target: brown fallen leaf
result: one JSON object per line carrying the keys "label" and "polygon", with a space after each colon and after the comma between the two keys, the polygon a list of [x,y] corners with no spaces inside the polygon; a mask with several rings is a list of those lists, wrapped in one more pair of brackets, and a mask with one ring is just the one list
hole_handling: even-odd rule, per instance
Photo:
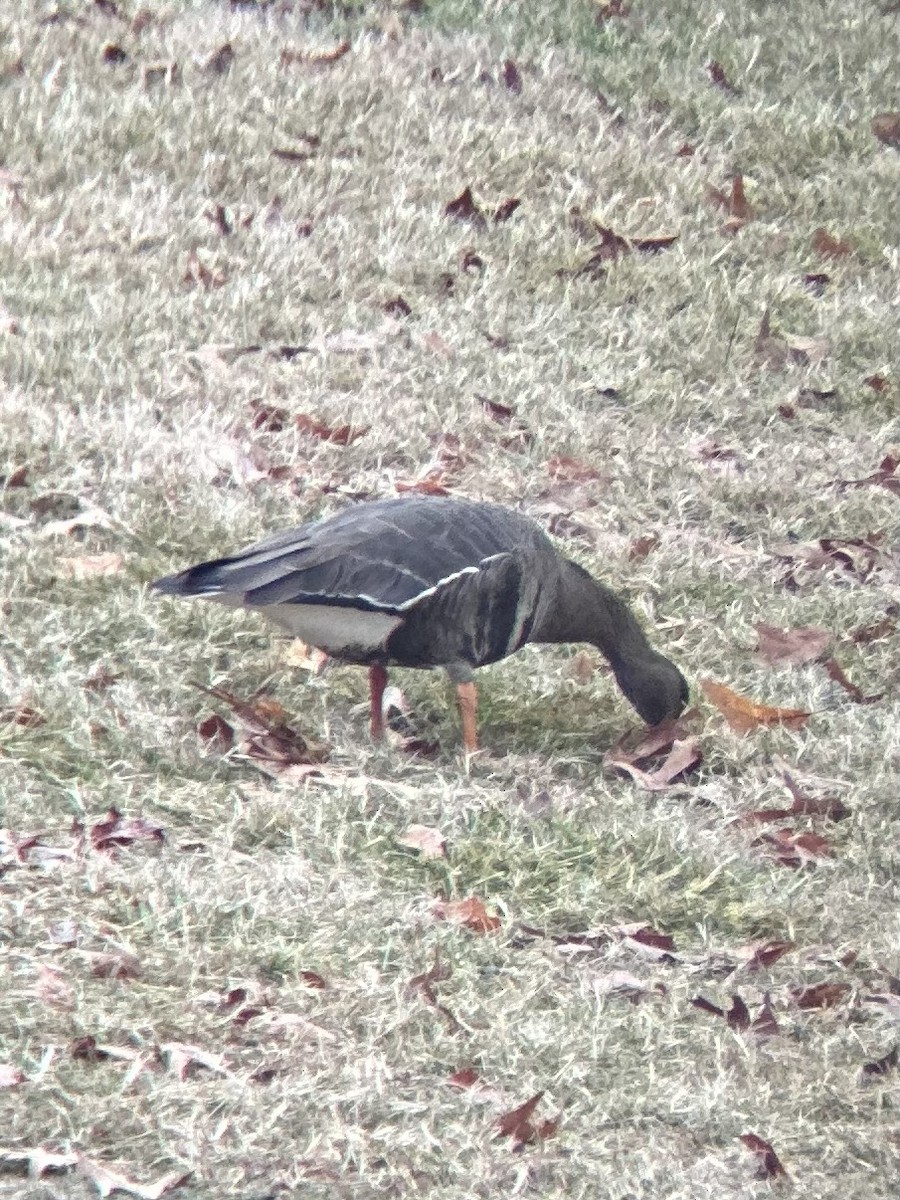
{"label": "brown fallen leaf", "polygon": [[433,914],[439,919],[463,926],[479,934],[485,934],[493,932],[500,928],[501,922],[497,916],[489,913],[483,901],[475,895],[458,901],[439,900],[432,907]]}
{"label": "brown fallen leaf", "polygon": [[842,239],[833,235],[825,228],[820,226],[813,233],[811,239],[812,250],[825,257],[837,258],[849,256],[854,252],[853,243],[846,239]]}
{"label": "brown fallen leaf", "polygon": [[625,0],[593,0],[596,9],[595,18],[597,24],[601,26],[610,20],[616,18],[625,19],[630,13],[630,8]]}
{"label": "brown fallen leaf", "polygon": [[885,145],[900,149],[900,112],[891,111],[877,114],[872,118],[871,127],[876,138]]}
{"label": "brown fallen leaf", "polygon": [[228,73],[235,59],[235,52],[230,42],[226,42],[211,53],[202,65],[202,69],[209,74],[222,75]]}
{"label": "brown fallen leaf", "polygon": [[[0,489],[8,489],[24,488],[29,486],[29,482],[28,478],[30,467],[28,464],[24,464],[11,471],[9,475],[5,476],[0,476]],[[0,309],[0,328],[2,328],[2,309]]]}
{"label": "brown fallen leaf", "polygon": [[480,1076],[477,1070],[471,1066],[457,1069],[447,1080],[449,1084],[462,1090],[468,1089],[474,1087],[480,1083]]}
{"label": "brown fallen leaf", "polygon": [[835,486],[842,491],[848,488],[857,488],[869,485],[876,485],[884,487],[896,495],[900,496],[900,476],[897,472],[900,461],[900,453],[892,451],[883,458],[875,472],[861,479],[835,481]]}
{"label": "brown fallen leaf", "polygon": [[741,1134],[739,1140],[756,1156],[758,1163],[757,1178],[764,1179],[787,1175],[787,1171],[780,1161],[772,1145],[754,1133]]}
{"label": "brown fallen leaf", "polygon": [[319,50],[300,50],[282,49],[279,60],[281,66],[287,66],[295,63],[313,66],[330,66],[339,61],[351,51],[351,42],[345,39],[333,47]]}
{"label": "brown fallen leaf", "polygon": [[102,49],[100,57],[102,62],[107,65],[121,65],[128,61],[129,57],[128,53],[119,45],[115,43],[106,43]]}
{"label": "brown fallen leaf", "polygon": [[463,1028],[447,1006],[438,1001],[435,985],[448,980],[452,974],[451,968],[442,962],[439,949],[436,949],[433,964],[427,971],[411,979],[404,990],[407,996],[418,994],[428,1006],[432,1008],[444,1018],[451,1033],[461,1032]]}
{"label": "brown fallen leaf", "polygon": [[357,426],[350,424],[346,424],[334,427],[306,414],[295,414],[294,423],[298,430],[313,437],[338,445],[347,446],[369,433],[369,426]]}
{"label": "brown fallen leaf", "polygon": [[94,577],[107,577],[120,573],[123,567],[124,559],[122,554],[114,552],[69,557],[65,555],[56,560],[60,573],[63,577],[81,581]]}
{"label": "brown fallen leaf", "polygon": [[803,283],[815,296],[822,296],[831,280],[831,276],[823,272],[808,272],[803,275]]}
{"label": "brown fallen leaf", "polygon": [[314,971],[308,970],[302,970],[300,973],[300,978],[304,985],[315,990],[327,990],[329,985],[325,978],[320,974]]}
{"label": "brown fallen leaf", "polygon": [[889,381],[884,375],[878,374],[873,374],[863,379],[863,383],[878,394],[881,394],[888,390],[890,385]]}
{"label": "brown fallen leaf", "polygon": [[602,479],[602,474],[596,467],[579,459],[565,455],[554,455],[546,461],[545,466],[548,473],[554,480],[564,483],[584,482]]}
{"label": "brown fallen leaf", "polygon": [[124,980],[131,980],[139,978],[142,973],[141,963],[137,956],[123,948],[119,947],[111,951],[83,951],[81,956],[88,964],[92,975],[97,978],[106,978]]}
{"label": "brown fallen leaf", "polygon": [[727,472],[733,470],[743,474],[746,468],[738,452],[732,448],[724,446],[712,437],[706,437],[692,443],[689,449],[691,456],[709,467]]}
{"label": "brown fallen leaf", "polygon": [[199,286],[207,290],[213,290],[223,287],[227,280],[227,274],[223,268],[215,267],[208,267],[200,258],[196,250],[192,249],[189,253],[182,281],[186,287],[191,288]]}
{"label": "brown fallen leaf", "polygon": [[778,724],[794,730],[803,728],[811,715],[809,711],[774,707],[758,703],[713,680],[700,680],[700,686],[705,695],[721,712],[730,728],[737,733],[745,734],[760,727]]}
{"label": "brown fallen leaf", "polygon": [[830,351],[830,344],[826,339],[801,335],[781,334],[773,331],[769,309],[765,309],[754,344],[754,354],[759,365],[775,370],[780,370],[790,363],[801,365],[817,365],[825,359]]}
{"label": "brown fallen leaf", "polygon": [[541,1091],[516,1108],[500,1116],[496,1121],[497,1137],[508,1137],[512,1139],[515,1150],[536,1140],[544,1140],[554,1135],[558,1128],[558,1120],[546,1119],[538,1125],[534,1124],[531,1119],[544,1093]]}
{"label": "brown fallen leaf", "polygon": [[726,192],[719,188],[709,185],[706,193],[707,201],[711,204],[722,208],[740,224],[752,220],[755,214],[746,197],[743,176],[739,173],[735,173],[731,178],[730,189]]}
{"label": "brown fallen leaf", "polygon": [[829,659],[823,664],[830,678],[848,693],[852,700],[856,703],[867,705],[876,703],[883,699],[884,693],[871,694],[865,695],[858,686],[850,681],[841,667],[834,659]]}
{"label": "brown fallen leaf", "polygon": [[522,204],[521,199],[510,197],[498,205],[493,212],[492,219],[495,224],[504,223],[509,220]]}
{"label": "brown fallen leaf", "polygon": [[250,405],[252,414],[251,421],[252,428],[256,431],[271,433],[277,433],[282,431],[290,424],[290,415],[286,409],[254,399]]}
{"label": "brown fallen leaf", "polygon": [[634,561],[640,561],[646,558],[656,549],[662,544],[658,534],[652,533],[651,534],[643,535],[633,540],[629,546],[628,555],[629,560]]}
{"label": "brown fallen leaf", "polygon": [[856,628],[850,635],[852,641],[857,644],[867,644],[888,638],[897,631],[897,619],[891,615],[887,615],[878,621]]}
{"label": "brown fallen leaf", "polygon": [[811,831],[797,833],[788,827],[762,835],[753,841],[752,846],[762,848],[764,853],[782,865],[795,869],[814,863],[819,859],[831,856],[833,852],[831,845],[825,838]]}
{"label": "brown fallen leaf", "polygon": [[759,1011],[753,1020],[750,1027],[751,1032],[761,1037],[776,1036],[781,1032],[771,1002],[770,992],[766,992],[763,997],[763,1001]]}
{"label": "brown fallen leaf", "polygon": [[759,622],[754,625],[759,638],[756,654],[764,662],[771,666],[781,665],[798,666],[819,659],[831,645],[832,637],[828,631],[818,627],[797,627],[785,629]]}
{"label": "brown fallen leaf", "polygon": [[702,764],[703,756],[698,738],[692,736],[672,742],[670,751],[660,766],[651,772],[639,768],[632,759],[624,754],[617,755],[609,751],[604,757],[604,763],[628,774],[635,782],[648,791],[661,791],[672,787],[688,772]]}
{"label": "brown fallen leaf", "polygon": [[732,1002],[728,1011],[701,996],[697,996],[691,999],[691,1005],[701,1010],[724,1019],[730,1028],[738,1030],[747,1030],[751,1024],[751,1019],[749,1011],[745,1003],[738,993],[733,993]]}
{"label": "brown fallen leaf", "polygon": [[515,415],[515,409],[511,406],[493,400],[477,393],[474,398],[479,402],[485,414],[492,420],[500,424],[509,424]]}
{"label": "brown fallen leaf", "polygon": [[792,591],[799,591],[809,579],[810,573],[827,569],[839,578],[848,576],[861,583],[865,583],[877,568],[893,565],[893,559],[881,546],[883,534],[871,534],[865,538],[823,538],[814,543],[787,544],[770,549],[771,555],[791,565],[781,585]]}
{"label": "brown fallen leaf", "polygon": [[199,723],[197,730],[199,737],[208,751],[217,754],[227,753],[234,745],[234,728],[218,714],[211,714]]}
{"label": "brown fallen leaf", "polygon": [[504,61],[501,70],[501,79],[507,89],[515,94],[520,94],[522,89],[522,79],[521,74],[515,62],[511,58]]}
{"label": "brown fallen leaf", "polygon": [[778,940],[772,940],[750,946],[751,953],[745,968],[749,972],[753,972],[770,967],[784,955],[795,948],[795,944],[790,942]]}
{"label": "brown fallen leaf", "polygon": [[422,859],[446,858],[446,840],[438,828],[417,824],[411,824],[404,833],[397,838],[397,844],[420,851]]}
{"label": "brown fallen leaf", "polygon": [[486,218],[476,204],[470,186],[466,186],[460,195],[446,204],[444,210],[444,215],[452,219],[469,222],[477,228],[482,229],[486,228],[487,224]]}
{"label": "brown fallen leaf", "polygon": [[804,792],[786,769],[782,768],[779,773],[792,798],[791,808],[762,809],[749,812],[738,818],[742,822],[757,822],[778,821],[797,816],[821,816],[834,821],[842,821],[851,815],[851,810],[836,796],[813,797]]}
{"label": "brown fallen leaf", "polygon": [[395,317],[406,317],[412,315],[412,309],[403,296],[398,294],[397,296],[384,302],[381,307],[384,312],[389,315]]}
{"label": "brown fallen leaf", "polygon": [[718,61],[712,60],[706,64],[707,71],[713,84],[727,95],[736,96],[741,94],[741,89],[737,87],[727,78],[726,73],[723,67]]}
{"label": "brown fallen leaf", "polygon": [[895,1044],[891,1049],[878,1059],[864,1064],[862,1070],[863,1076],[882,1076],[897,1068],[900,1063],[900,1044]]}
{"label": "brown fallen leaf", "polygon": [[838,982],[824,982],[804,988],[792,988],[790,992],[792,999],[799,1009],[807,1009],[830,1008],[840,1003],[848,994],[851,990],[851,984],[840,981]]}
{"label": "brown fallen leaf", "polygon": [[252,760],[255,766],[269,776],[278,778],[287,777],[290,771],[294,776],[317,773],[321,764],[327,757],[327,748],[302,735],[288,724],[285,709],[270,697],[259,695],[246,702],[224,688],[209,688],[195,682],[191,685],[225,703],[238,718],[241,724],[238,751]]}
{"label": "brown fallen leaf", "polygon": [[0,708],[0,725],[5,724],[15,725],[25,729],[33,729],[38,728],[46,723],[46,719],[40,711],[25,703],[21,702],[11,706]]}
{"label": "brown fallen leaf", "polygon": [[119,847],[129,846],[139,841],[150,841],[160,845],[165,839],[163,828],[140,817],[132,818],[123,818],[121,814],[115,807],[111,807],[104,821],[94,824],[90,829],[90,840],[94,850],[109,850]]}
{"label": "brown fallen leaf", "polygon": [[450,494],[450,488],[441,473],[430,473],[417,480],[410,481],[396,480],[394,484],[395,492],[402,493],[414,492],[426,495],[445,496]]}

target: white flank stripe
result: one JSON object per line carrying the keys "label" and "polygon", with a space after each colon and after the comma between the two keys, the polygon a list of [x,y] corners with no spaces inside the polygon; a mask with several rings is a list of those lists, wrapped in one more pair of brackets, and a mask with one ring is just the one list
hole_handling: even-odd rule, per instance
{"label": "white flank stripe", "polygon": [[[477,574],[480,570],[480,566],[469,566],[449,575],[397,607],[397,612],[405,612],[429,596],[434,594],[453,580],[468,574]],[[490,561],[486,558],[485,562]]]}

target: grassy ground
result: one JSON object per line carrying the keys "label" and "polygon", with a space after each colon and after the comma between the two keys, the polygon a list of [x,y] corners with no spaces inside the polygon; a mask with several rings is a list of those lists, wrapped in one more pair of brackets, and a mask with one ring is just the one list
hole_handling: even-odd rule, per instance
{"label": "grassy ground", "polygon": [[[798,1191],[823,1199],[894,1197],[899,1179],[898,1069],[862,1070],[896,1044],[898,1007],[898,634],[890,622],[868,643],[850,635],[896,611],[898,495],[885,486],[834,487],[870,475],[899,438],[894,364],[897,153],[872,136],[871,116],[895,106],[891,6],[869,3],[630,5],[630,14],[598,22],[592,5],[434,4],[421,13],[356,4],[337,15],[299,5],[167,4],[136,32],[133,4],[46,9],[12,0],[0,15],[0,473],[8,479],[0,508],[0,823],[63,853],[3,843],[0,1123],[4,1148],[84,1154],[82,1172],[0,1176],[0,1196],[87,1197],[94,1162],[144,1182],[189,1170],[186,1193],[200,1197],[395,1196],[754,1197],[769,1190],[740,1134],[770,1141]],[[565,550],[626,593],[696,688],[704,766],[672,790],[648,793],[603,765],[603,754],[635,718],[604,672],[585,672],[573,649],[530,651],[481,674],[484,753],[465,764],[445,680],[424,673],[399,680],[440,754],[425,761],[367,741],[364,673],[343,667],[311,679],[255,618],[150,598],[142,586],[155,576],[423,475],[442,455],[456,492],[519,504],[558,532]],[[300,731],[327,743],[334,776],[301,785],[270,781],[243,757],[207,754],[196,727],[216,706],[190,682],[275,695]],[[786,804],[779,757],[812,795],[839,795],[851,816],[780,822],[824,835],[832,852],[797,870],[762,855],[741,812]],[[817,663],[777,672],[754,656],[756,622],[828,628],[840,666],[877,704],[857,704]],[[732,734],[695,686],[710,677],[760,700],[814,711],[805,729]],[[883,536],[872,572],[833,567],[794,571],[771,551],[788,543]],[[166,839],[96,850],[71,824],[96,825],[111,806],[163,828]],[[369,431],[347,446],[253,424],[259,404]],[[628,254],[582,273],[598,240],[593,221],[631,238],[678,234],[670,250]],[[543,1090],[534,1121],[559,1120],[556,1132],[522,1148],[497,1134],[497,1118]],[[698,994],[728,1009],[737,992],[755,1017],[768,992],[779,1032],[766,1038],[690,1005]],[[434,900],[477,895],[502,923],[483,935],[434,916]],[[487,216],[508,197],[522,204],[506,223],[454,222],[443,209],[469,185]],[[739,171],[753,217],[731,232],[707,189],[728,190]],[[675,940],[668,956],[628,937],[559,940],[626,924],[647,925]],[[412,822],[441,829],[448,857],[427,861],[397,841]],[[779,938],[794,946],[771,966],[752,970],[752,947]],[[329,52],[347,35],[352,48],[336,61],[281,61],[282,52]],[[850,245],[835,257],[812,246],[818,227]],[[553,473],[559,455],[592,469],[575,483]],[[418,984],[440,953],[435,1007]],[[449,1076],[472,1065],[484,1086],[453,1088]],[[516,410],[505,424],[486,415],[480,396]],[[839,983],[817,1007],[798,990]],[[521,90],[502,82],[504,59],[515,59]],[[632,543],[653,533],[659,545],[635,559]],[[412,313],[392,316],[382,306],[401,294]],[[712,84],[711,59],[740,93]],[[213,1058],[191,1066],[172,1042]],[[104,575],[81,559],[116,554]],[[775,342],[757,344],[766,310]]]}

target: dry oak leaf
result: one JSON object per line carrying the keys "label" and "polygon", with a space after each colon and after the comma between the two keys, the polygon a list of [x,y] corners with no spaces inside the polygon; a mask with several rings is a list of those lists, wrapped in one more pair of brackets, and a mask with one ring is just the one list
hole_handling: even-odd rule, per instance
{"label": "dry oak leaf", "polygon": [[333,427],[307,414],[295,414],[294,423],[297,429],[310,436],[338,445],[347,446],[369,433],[369,426],[358,426],[347,424]]}
{"label": "dry oak leaf", "polygon": [[850,984],[842,981],[834,982],[827,981],[804,988],[791,988],[791,998],[800,1009],[815,1009],[835,1007],[846,997],[851,990]]}
{"label": "dry oak leaf", "polygon": [[486,228],[487,222],[484,215],[475,203],[472,191],[470,186],[466,186],[460,195],[446,204],[444,210],[444,216],[460,221],[468,221],[477,228],[482,229]]}
{"label": "dry oak leaf", "polygon": [[872,130],[876,138],[884,144],[895,148],[900,149],[900,112],[893,111],[880,113],[873,117],[871,124]]}
{"label": "dry oak leaf", "polygon": [[731,729],[738,733],[747,733],[761,726],[782,725],[795,730],[803,728],[812,713],[804,710],[781,708],[761,704],[736,692],[722,684],[707,679],[700,682],[701,689],[706,696],[720,711]]}
{"label": "dry oak leaf", "polygon": [[660,766],[651,772],[645,771],[637,766],[633,755],[628,755],[621,751],[613,751],[604,756],[604,763],[626,773],[640,786],[649,791],[662,791],[676,785],[687,772],[700,765],[703,757],[698,738],[691,736],[672,741],[670,751]]}
{"label": "dry oak leaf", "polygon": [[218,714],[212,714],[199,723],[197,727],[197,732],[207,751],[217,754],[225,754],[234,746],[234,729]]}
{"label": "dry oak leaf", "polygon": [[546,461],[545,466],[549,475],[559,482],[568,483],[584,482],[602,479],[602,473],[592,465],[576,458],[565,455],[554,455]]}
{"label": "dry oak leaf", "polygon": [[723,227],[725,232],[735,232],[741,225],[754,218],[754,212],[746,197],[743,175],[737,172],[732,177],[728,193],[711,185],[707,187],[707,199],[710,204],[723,208],[736,223],[733,228]]}
{"label": "dry oak leaf", "polygon": [[822,256],[835,258],[844,257],[852,254],[854,250],[853,242],[834,236],[824,227],[819,226],[812,234],[811,243],[813,250]]}
{"label": "dry oak leaf", "polygon": [[720,63],[714,60],[707,63],[707,71],[713,84],[728,95],[734,96],[739,95],[741,90],[729,81],[727,77],[724,69]]}
{"label": "dry oak leaf", "polygon": [[522,1104],[499,1117],[496,1122],[497,1137],[510,1137],[513,1141],[515,1150],[537,1139],[543,1140],[554,1135],[558,1128],[558,1120],[546,1119],[539,1125],[535,1125],[531,1119],[544,1093],[540,1091]]}
{"label": "dry oak leaf", "polygon": [[751,1025],[751,1019],[749,1011],[745,1003],[738,993],[733,993],[732,998],[732,1004],[728,1011],[701,996],[697,996],[691,999],[691,1005],[701,1010],[724,1019],[730,1028],[738,1030],[747,1030]]}
{"label": "dry oak leaf", "polygon": [[279,60],[282,67],[295,63],[314,66],[328,66],[337,62],[351,51],[351,41],[344,39],[332,48],[311,51],[282,49]]}
{"label": "dry oak leaf", "polygon": [[781,665],[797,666],[819,659],[831,645],[832,637],[828,631],[818,627],[798,627],[785,629],[758,622],[754,626],[759,638],[756,654],[762,661],[772,666]]}
{"label": "dry oak leaf", "polygon": [[850,488],[857,488],[869,485],[877,485],[882,486],[896,495],[900,496],[900,477],[897,473],[898,466],[900,466],[900,453],[892,451],[883,458],[875,472],[861,479],[837,481],[836,485],[841,491]]}
{"label": "dry oak leaf", "polygon": [[521,93],[522,87],[522,79],[521,74],[515,62],[511,58],[504,61],[501,70],[501,79],[507,89],[515,94]]}
{"label": "dry oak leaf", "polygon": [[445,496],[450,494],[450,488],[442,481],[444,477],[439,473],[431,473],[417,480],[410,481],[396,480],[394,486],[396,492],[401,493],[415,492],[426,495]]}
{"label": "dry oak leaf", "polygon": [[138,841],[150,841],[160,845],[165,837],[162,827],[154,824],[140,817],[134,818],[123,818],[121,814],[114,806],[108,810],[106,819],[92,826],[90,830],[90,839],[94,850],[108,850],[117,847],[129,846]]}
{"label": "dry oak leaf", "polygon": [[838,663],[832,658],[823,663],[830,678],[847,692],[855,703],[866,705],[876,703],[883,698],[884,693],[870,694],[866,696],[858,686],[850,681]]}
{"label": "dry oak leaf", "polygon": [[411,824],[402,835],[398,836],[397,840],[398,844],[419,851],[424,859],[446,858],[446,841],[442,833],[437,828],[418,824]]}
{"label": "dry oak leaf", "polygon": [[900,1063],[900,1045],[895,1044],[892,1049],[876,1060],[865,1063],[862,1068],[863,1076],[881,1076],[898,1067]]}
{"label": "dry oak leaf", "polygon": [[226,42],[212,52],[202,65],[202,70],[210,74],[223,75],[229,71],[235,58],[235,52],[230,42]]}
{"label": "dry oak leaf", "polygon": [[758,1163],[757,1178],[764,1179],[787,1175],[787,1171],[782,1164],[771,1144],[754,1133],[740,1134],[740,1141],[757,1157]]}
{"label": "dry oak leaf", "polygon": [[227,280],[227,274],[223,268],[211,268],[205,265],[199,257],[196,250],[192,249],[189,254],[182,280],[183,284],[189,288],[200,286],[207,290],[212,290],[222,287]]}
{"label": "dry oak leaf", "polygon": [[484,903],[480,898],[474,896],[456,901],[439,900],[433,905],[432,912],[439,919],[463,926],[479,934],[485,934],[496,931],[501,925],[500,919],[488,911]]}
{"label": "dry oak leaf", "polygon": [[796,870],[821,858],[831,856],[833,852],[830,843],[823,837],[812,831],[806,831],[799,834],[788,828],[783,828],[771,833],[764,834],[752,843],[754,847],[761,847],[768,856],[773,858],[782,865]]}
{"label": "dry oak leaf", "polygon": [[122,554],[113,552],[70,557],[66,556],[58,558],[57,563],[60,573],[64,577],[80,581],[93,577],[107,577],[120,573],[123,567],[124,559]]}

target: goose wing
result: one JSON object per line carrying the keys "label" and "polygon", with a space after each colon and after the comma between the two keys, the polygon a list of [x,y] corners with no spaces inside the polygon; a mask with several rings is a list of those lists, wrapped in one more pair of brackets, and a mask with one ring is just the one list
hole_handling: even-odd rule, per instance
{"label": "goose wing", "polygon": [[183,596],[205,596],[222,602],[256,608],[287,605],[320,604],[401,614],[460,576],[477,573],[486,561],[545,538],[527,518],[498,506],[450,499],[412,497],[358,505],[325,520],[303,525],[255,544],[231,557],[203,563],[153,584],[159,593]]}

